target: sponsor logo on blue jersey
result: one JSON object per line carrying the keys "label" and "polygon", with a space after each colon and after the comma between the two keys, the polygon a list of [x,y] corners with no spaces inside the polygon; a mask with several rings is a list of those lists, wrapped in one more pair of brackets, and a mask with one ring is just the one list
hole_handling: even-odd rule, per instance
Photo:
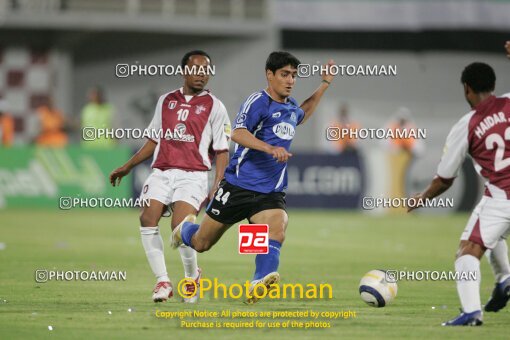
{"label": "sponsor logo on blue jersey", "polygon": [[278,124],[273,126],[273,131],[275,135],[282,139],[287,140],[292,140],[295,134],[295,130],[293,126],[291,124],[284,122],[282,122]]}

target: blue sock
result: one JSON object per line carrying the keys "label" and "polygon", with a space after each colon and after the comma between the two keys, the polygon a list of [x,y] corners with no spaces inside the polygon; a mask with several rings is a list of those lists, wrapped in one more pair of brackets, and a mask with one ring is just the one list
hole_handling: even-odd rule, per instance
{"label": "blue sock", "polygon": [[198,231],[199,227],[199,225],[198,224],[194,224],[191,222],[185,222],[182,227],[181,230],[181,237],[183,241],[184,244],[190,247],[192,247],[191,242],[191,240],[194,234]]}
{"label": "blue sock", "polygon": [[269,273],[277,271],[279,264],[279,260],[281,245],[281,243],[275,240],[269,239],[269,250],[268,254],[258,254],[255,259],[256,268],[253,280],[260,280]]}

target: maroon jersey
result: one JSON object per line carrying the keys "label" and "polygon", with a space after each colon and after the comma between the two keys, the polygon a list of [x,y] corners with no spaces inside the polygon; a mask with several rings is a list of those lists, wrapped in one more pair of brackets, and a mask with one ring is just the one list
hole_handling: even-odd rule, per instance
{"label": "maroon jersey", "polygon": [[189,171],[206,171],[211,169],[211,162],[215,152],[228,150],[230,134],[230,122],[224,104],[207,90],[195,96],[185,96],[181,88],[161,96],[158,101],[153,118],[148,128],[152,137],[151,139],[157,143],[153,160],[152,167],[162,170],[173,169],[179,169]]}
{"label": "maroon jersey", "polygon": [[485,195],[496,198],[510,199],[510,93],[502,97],[491,96],[476,106],[474,110],[465,115],[454,126],[448,135],[444,151],[437,173],[441,178],[452,178],[456,176],[466,154],[470,155],[474,163],[475,168],[480,175],[487,179]]}

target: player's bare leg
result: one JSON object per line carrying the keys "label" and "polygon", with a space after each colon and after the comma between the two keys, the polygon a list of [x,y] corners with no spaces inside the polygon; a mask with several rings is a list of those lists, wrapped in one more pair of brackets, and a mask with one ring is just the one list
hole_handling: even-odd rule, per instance
{"label": "player's bare leg", "polygon": [[173,230],[183,221],[185,217],[191,214],[195,215],[195,217],[198,213],[198,212],[192,205],[184,201],[177,201],[173,203],[173,212],[171,222],[171,226],[172,230]]}
{"label": "player's bare leg", "polygon": [[[455,264],[455,269],[458,275],[463,275],[465,279],[460,276],[457,282],[457,289],[461,303],[463,312],[457,317],[442,324],[445,326],[468,325],[478,326],[482,324],[482,317],[480,295],[480,284],[481,280],[480,263],[480,259],[486,251],[485,247],[469,240],[462,240],[460,243]],[[470,277],[471,273],[475,273],[475,280]]]}
{"label": "player's bare leg", "polygon": [[[195,292],[195,287],[199,288],[200,283],[201,271],[197,263],[197,258],[196,251],[190,247],[183,244],[178,247],[183,265],[186,278],[190,278],[196,281],[196,285],[191,284],[186,286],[186,288],[190,298],[184,298],[184,302],[193,303],[197,301],[198,297],[198,292]],[[197,215],[198,211],[190,204],[184,201],[177,201],[173,203],[173,213],[171,223],[171,227],[173,231],[188,215]]]}
{"label": "player's bare leg", "polygon": [[281,209],[264,210],[250,217],[250,222],[256,224],[267,224],[269,227],[269,250],[268,254],[257,254],[255,261],[256,268],[249,294],[246,304],[252,304],[258,301],[265,291],[269,292],[272,289],[274,289],[274,284],[278,284],[280,280],[278,272],[280,250],[285,238],[285,233],[288,222],[288,216],[285,210]]}
{"label": "player's bare leg", "polygon": [[189,223],[191,224],[185,226],[184,230],[182,230],[184,223],[178,226],[174,231],[172,245],[175,248],[183,243],[189,245],[198,252],[204,252],[208,250],[220,239],[223,234],[230,226],[217,221],[213,219],[206,214],[200,225]]}
{"label": "player's bare leg", "polygon": [[204,252],[209,250],[221,238],[225,231],[229,229],[231,225],[227,225],[217,221],[213,219],[207,215],[205,215],[203,220],[199,227],[198,231],[192,236],[191,240],[191,244],[194,249],[198,252]]}
{"label": "player's bare leg", "polygon": [[151,269],[157,279],[157,283],[152,296],[154,302],[160,302],[165,301],[173,295],[173,290],[172,285],[167,273],[164,255],[164,246],[162,238],[159,232],[159,228],[158,224],[162,213],[166,206],[161,202],[151,199],[150,201],[150,205],[141,209],[140,220],[141,225],[140,229],[142,242]]}
{"label": "player's bare leg", "polygon": [[285,210],[281,209],[267,209],[269,210],[264,210],[250,217],[250,222],[254,224],[269,224],[269,239],[275,240],[281,243],[283,243],[285,239],[285,233],[288,223],[288,216]]}

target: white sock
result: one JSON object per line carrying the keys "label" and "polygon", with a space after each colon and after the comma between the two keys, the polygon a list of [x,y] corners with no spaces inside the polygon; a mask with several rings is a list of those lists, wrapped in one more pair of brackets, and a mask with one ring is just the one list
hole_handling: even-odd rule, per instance
{"label": "white sock", "polygon": [[170,280],[167,273],[164,255],[164,246],[162,238],[159,232],[159,227],[158,226],[154,227],[140,227],[141,236],[142,242],[148,261],[153,273],[157,277],[157,281],[160,282],[165,281],[169,282]]}
{"label": "white sock", "polygon": [[179,246],[179,250],[181,257],[185,273],[185,277],[196,278],[198,274],[198,270],[197,259],[196,251],[194,249],[183,244],[183,245]]}
{"label": "white sock", "polygon": [[[457,280],[457,289],[463,310],[466,313],[470,313],[481,309],[480,292],[481,273],[480,272],[480,260],[471,255],[464,255],[455,260],[455,270],[462,277],[468,278],[465,280]],[[476,274],[476,280],[472,280],[471,276],[474,271]]]}
{"label": "white sock", "polygon": [[487,252],[487,257],[491,266],[497,282],[499,283],[507,279],[510,275],[510,267],[508,255],[508,247],[505,239],[498,241],[497,245],[491,250]]}

